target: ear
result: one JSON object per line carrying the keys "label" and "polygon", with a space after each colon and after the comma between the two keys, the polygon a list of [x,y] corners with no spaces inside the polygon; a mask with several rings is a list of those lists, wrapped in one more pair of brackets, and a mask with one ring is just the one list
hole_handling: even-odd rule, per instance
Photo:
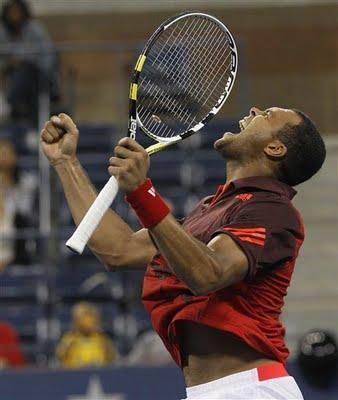
{"label": "ear", "polygon": [[287,148],[284,143],[283,144],[280,140],[276,139],[268,144],[264,149],[264,153],[266,154],[268,158],[276,160],[280,160],[280,159],[284,158],[287,152]]}

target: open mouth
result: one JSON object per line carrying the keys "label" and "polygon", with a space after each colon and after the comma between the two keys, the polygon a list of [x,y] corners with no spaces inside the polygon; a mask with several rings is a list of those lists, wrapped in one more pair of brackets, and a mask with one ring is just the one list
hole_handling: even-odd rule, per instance
{"label": "open mouth", "polygon": [[246,117],[245,117],[239,121],[239,125],[241,133],[244,130],[250,125],[254,118],[248,116]]}
{"label": "open mouth", "polygon": [[224,134],[229,135],[238,135],[247,128],[249,124],[250,124],[252,120],[247,121],[246,117],[241,120],[240,119],[238,123],[239,125],[240,131],[235,133],[233,132],[227,132]]}

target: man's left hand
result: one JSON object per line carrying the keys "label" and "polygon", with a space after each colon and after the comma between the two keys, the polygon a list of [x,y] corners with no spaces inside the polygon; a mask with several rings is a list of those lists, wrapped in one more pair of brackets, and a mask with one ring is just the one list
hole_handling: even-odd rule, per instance
{"label": "man's left hand", "polygon": [[110,158],[109,163],[110,165],[108,169],[110,175],[115,176],[119,184],[119,188],[127,193],[134,191],[138,187],[146,180],[148,171],[150,164],[149,156],[145,149],[133,139],[125,137],[120,140],[114,150],[114,156]]}

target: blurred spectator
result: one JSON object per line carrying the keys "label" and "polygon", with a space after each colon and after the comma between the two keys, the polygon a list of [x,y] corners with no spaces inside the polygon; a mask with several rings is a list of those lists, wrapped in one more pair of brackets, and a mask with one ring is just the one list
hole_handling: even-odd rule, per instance
{"label": "blurred spectator", "polygon": [[338,369],[338,349],[336,340],[330,333],[320,330],[314,330],[305,334],[301,340],[299,346],[298,362],[302,372],[308,384],[310,385],[324,390],[329,388],[334,381],[337,379]]}
{"label": "blurred spectator", "polygon": [[1,50],[5,50],[1,55],[0,51],[0,69],[5,85],[6,97],[10,107],[11,119],[28,121],[36,124],[38,119],[38,103],[39,93],[43,91],[49,93],[52,99],[58,97],[57,65],[55,50],[45,29],[38,21],[32,19],[30,10],[28,4],[23,0],[8,0],[3,5],[1,14],[0,37]]}
{"label": "blurred spectator", "polygon": [[162,341],[155,331],[150,330],[145,332],[139,337],[134,346],[132,350],[128,355],[125,360],[125,365],[132,365],[155,366],[164,366],[168,365],[173,364],[173,360],[169,353],[166,349]]}
{"label": "blurred spectator", "polygon": [[101,331],[101,318],[98,310],[94,305],[84,302],[80,302],[75,305],[72,311],[73,327],[71,331],[64,334],[57,347],[56,354],[59,361],[62,366],[68,368],[79,368],[89,366],[99,366],[108,365],[117,359],[117,352],[115,347],[109,337]]}
{"label": "blurred spectator", "polygon": [[25,361],[22,353],[20,347],[18,336],[13,327],[4,321],[0,321],[0,370],[12,367],[19,367],[24,365]]}
{"label": "blurred spectator", "polygon": [[34,198],[34,193],[37,185],[35,177],[26,173],[19,178],[17,163],[17,155],[13,145],[9,140],[0,140],[0,271],[4,269],[9,263],[26,264],[30,263],[29,249],[29,241],[22,237],[14,238],[15,233],[20,233],[20,229],[30,226],[30,216],[32,213]]}

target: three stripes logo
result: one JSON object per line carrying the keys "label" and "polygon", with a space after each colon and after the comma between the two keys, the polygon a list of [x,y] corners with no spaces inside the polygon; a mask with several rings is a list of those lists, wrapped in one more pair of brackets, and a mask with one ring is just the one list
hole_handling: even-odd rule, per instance
{"label": "three stripes logo", "polygon": [[264,227],[232,227],[228,226],[230,227],[223,227],[224,231],[227,231],[236,236],[242,241],[251,243],[252,244],[260,246],[264,246],[266,238],[266,228]]}
{"label": "three stripes logo", "polygon": [[156,197],[156,192],[153,186],[148,190],[148,192],[151,196]]}

